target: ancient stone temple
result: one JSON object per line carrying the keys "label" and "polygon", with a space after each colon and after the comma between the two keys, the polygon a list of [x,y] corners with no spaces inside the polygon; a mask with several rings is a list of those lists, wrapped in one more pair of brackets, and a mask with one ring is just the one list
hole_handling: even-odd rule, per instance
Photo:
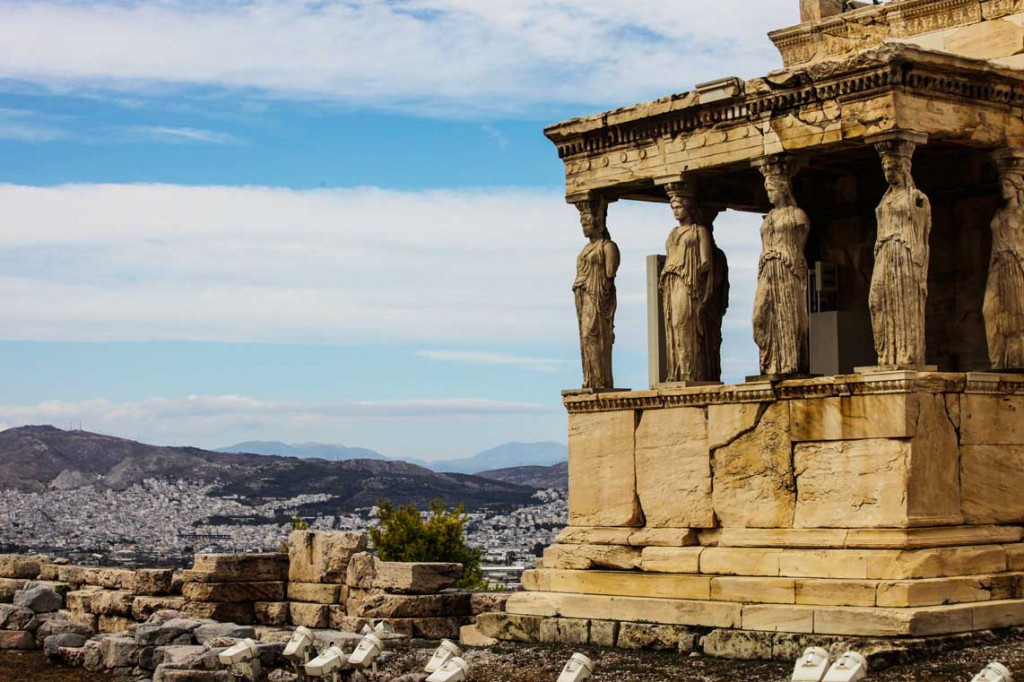
{"label": "ancient stone temple", "polygon": [[[802,24],[770,33],[785,66],[750,82],[726,77],[689,92],[554,125],[546,130],[565,165],[567,198],[581,209],[587,242],[578,262],[577,292],[585,389],[567,392],[570,454],[570,524],[507,605],[506,622],[492,624],[493,635],[526,639],[553,632],[594,644],[611,643],[632,624],[813,635],[907,637],[944,635],[1024,624],[1024,164],[1024,0],[897,0],[880,4],[801,0]],[[667,242],[651,276],[652,385],[647,390],[620,390],[612,377],[617,257],[613,203],[631,200],[665,203]],[[760,350],[760,374],[734,386],[719,383],[721,323],[729,281],[726,259],[714,242],[714,217],[727,209],[763,214],[760,257],[751,332]]]}

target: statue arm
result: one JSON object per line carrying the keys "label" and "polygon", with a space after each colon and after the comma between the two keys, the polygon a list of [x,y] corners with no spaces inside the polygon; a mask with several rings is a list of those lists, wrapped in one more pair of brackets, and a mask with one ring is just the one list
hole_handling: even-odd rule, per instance
{"label": "statue arm", "polygon": [[703,303],[707,303],[711,296],[714,286],[714,264],[713,241],[710,231],[705,226],[698,226],[698,232],[699,238],[700,272],[703,276],[703,289],[701,297]]}
{"label": "statue arm", "polygon": [[605,256],[605,274],[610,279],[615,279],[620,263],[620,253],[616,244],[612,240],[607,240],[603,247]]}

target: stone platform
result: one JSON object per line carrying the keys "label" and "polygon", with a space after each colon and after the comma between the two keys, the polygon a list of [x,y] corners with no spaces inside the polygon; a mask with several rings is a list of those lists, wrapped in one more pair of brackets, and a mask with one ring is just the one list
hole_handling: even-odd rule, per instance
{"label": "stone platform", "polygon": [[1020,375],[892,372],[769,383],[643,391],[564,398],[570,417],[570,525],[546,551],[540,566],[523,577],[525,590],[509,599],[506,614],[534,619],[568,619],[831,636],[922,637],[1024,625],[1024,379]]}

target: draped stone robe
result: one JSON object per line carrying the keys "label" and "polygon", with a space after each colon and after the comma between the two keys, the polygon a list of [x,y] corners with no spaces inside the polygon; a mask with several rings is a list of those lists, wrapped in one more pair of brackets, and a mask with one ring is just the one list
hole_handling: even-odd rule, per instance
{"label": "draped stone robe", "polygon": [[874,251],[875,257],[869,299],[876,352],[880,366],[917,366],[925,364],[925,311],[928,289],[929,237],[931,226],[931,211],[929,199],[913,186],[898,189],[890,187],[876,211],[878,233]]}

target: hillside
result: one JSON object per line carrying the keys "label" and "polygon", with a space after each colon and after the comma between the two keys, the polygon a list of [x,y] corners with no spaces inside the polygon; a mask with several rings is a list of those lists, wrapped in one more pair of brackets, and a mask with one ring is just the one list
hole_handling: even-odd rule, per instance
{"label": "hillside", "polygon": [[244,453],[274,456],[282,456],[304,458],[315,458],[340,461],[357,459],[376,460],[384,460],[389,459],[377,451],[364,448],[322,443],[299,443],[291,444],[278,441],[249,441],[222,448],[217,448],[215,452],[230,453]]}
{"label": "hillside", "polygon": [[510,442],[482,452],[469,458],[431,462],[425,464],[435,471],[446,472],[474,473],[506,468],[526,466],[550,466],[567,460],[568,454],[567,446],[561,443],[550,441],[528,443],[520,442]]}
{"label": "hillside", "polygon": [[568,462],[562,462],[549,467],[531,466],[513,467],[480,472],[476,475],[483,478],[540,489],[568,489]]}
{"label": "hillside", "polygon": [[0,431],[0,488],[37,492],[91,485],[121,491],[148,478],[190,481],[214,487],[214,495],[237,495],[254,502],[270,498],[281,499],[306,494],[331,494],[331,500],[308,510],[324,512],[371,506],[382,496],[398,503],[416,503],[422,505],[437,497],[452,503],[464,503],[470,508],[527,504],[534,489],[496,480],[457,474],[440,474],[410,463],[372,460],[333,461],[250,454],[223,453],[185,447],[163,447],[82,431],[65,431],[49,426],[29,426]]}

